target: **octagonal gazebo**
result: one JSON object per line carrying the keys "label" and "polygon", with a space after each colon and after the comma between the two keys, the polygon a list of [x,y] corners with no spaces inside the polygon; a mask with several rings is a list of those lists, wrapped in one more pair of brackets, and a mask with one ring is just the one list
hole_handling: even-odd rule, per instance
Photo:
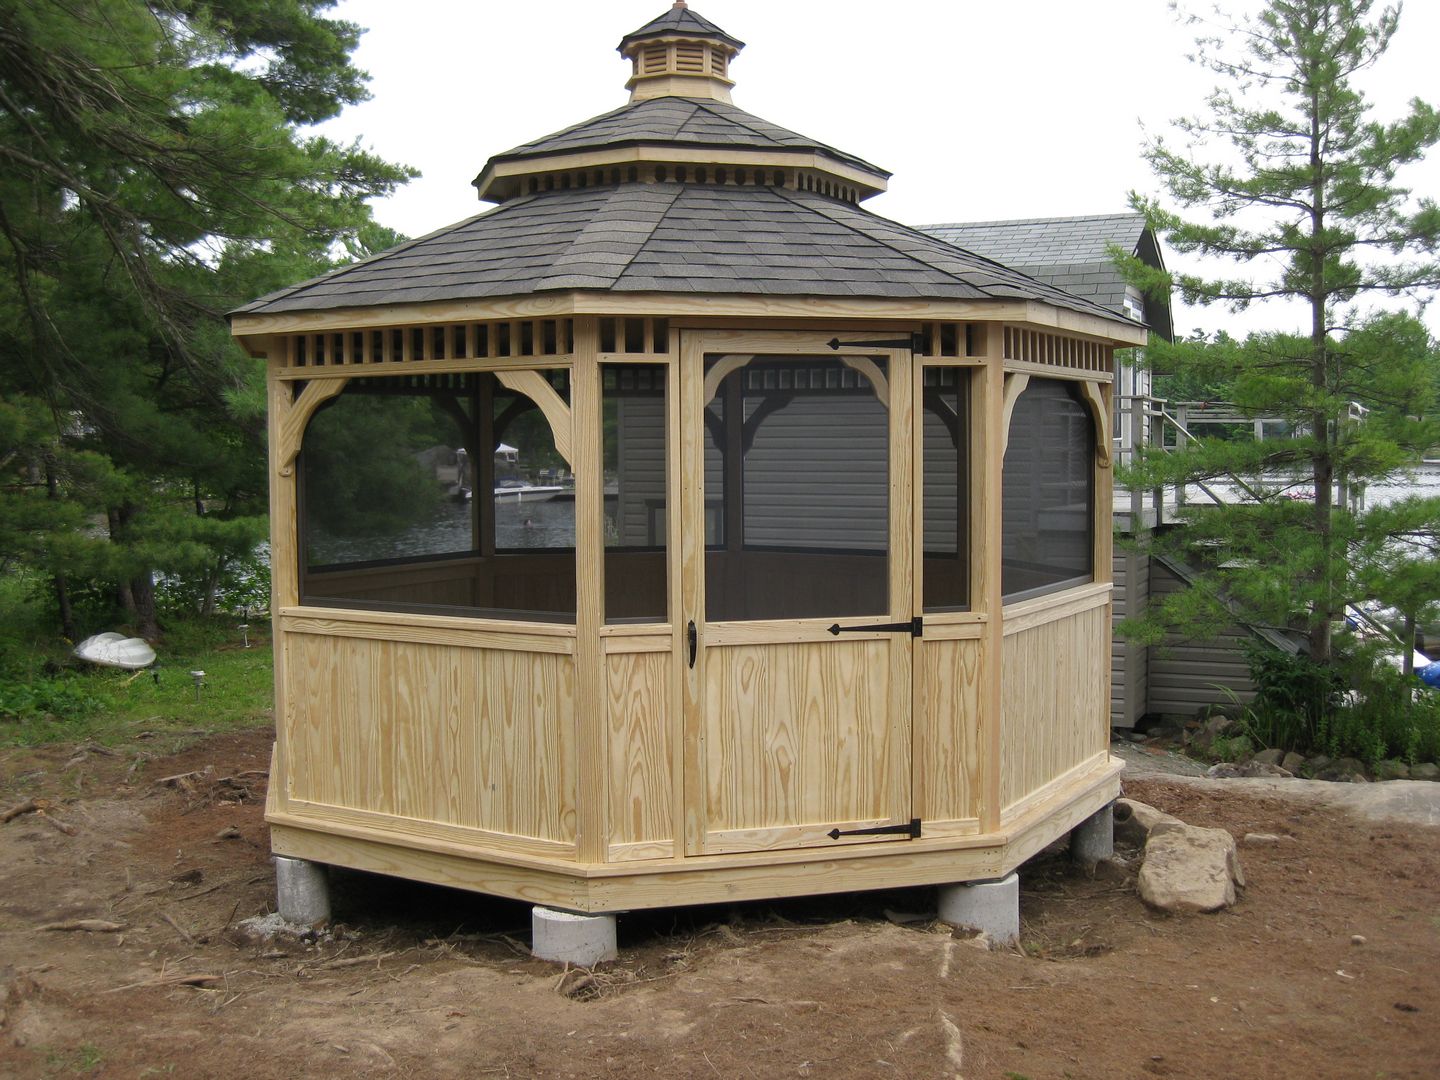
{"label": "octagonal gazebo", "polygon": [[1103,308],[866,211],[860,203],[885,189],[887,174],[867,162],[743,112],[730,103],[729,65],[743,44],[680,4],[620,43],[633,68],[626,106],[490,159],[475,186],[497,208],[371,259],[263,298],[232,314],[233,332],[269,366],[277,732],[267,818],[277,854],[486,892],[580,912],[998,878],[1117,796],[1119,765],[1108,756],[1110,413],[1113,348],[1144,343],[1143,328]]}

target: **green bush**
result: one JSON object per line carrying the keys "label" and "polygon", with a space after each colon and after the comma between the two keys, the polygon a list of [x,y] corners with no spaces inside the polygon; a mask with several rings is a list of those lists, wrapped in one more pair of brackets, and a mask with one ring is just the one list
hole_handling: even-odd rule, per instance
{"label": "green bush", "polygon": [[1388,757],[1410,761],[1440,761],[1440,692],[1425,690],[1415,678],[1405,676],[1385,661],[1376,647],[1349,642],[1337,669],[1322,668],[1303,655],[1294,656],[1257,646],[1247,649],[1247,661],[1258,692],[1241,726],[1247,738],[1255,744],[1300,752],[1352,757],[1373,764]]}
{"label": "green bush", "polygon": [[56,719],[78,718],[94,714],[110,704],[108,697],[98,693],[84,681],[63,675],[49,676],[43,674],[28,680],[0,677],[0,721],[12,722],[51,718]]}

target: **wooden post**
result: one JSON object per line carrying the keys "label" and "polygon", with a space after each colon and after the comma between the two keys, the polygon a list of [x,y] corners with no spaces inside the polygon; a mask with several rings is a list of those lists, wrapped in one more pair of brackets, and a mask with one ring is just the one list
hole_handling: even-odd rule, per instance
{"label": "wooden post", "polygon": [[296,500],[296,469],[283,467],[285,449],[281,443],[285,422],[293,407],[293,384],[279,380],[278,375],[285,361],[284,349],[272,339],[267,362],[268,438],[272,590],[270,603],[273,659],[275,738],[269,798],[273,805],[282,810],[287,806],[290,787],[288,735],[291,728],[290,704],[286,692],[286,663],[287,639],[282,627],[281,609],[299,604],[298,559],[298,518]]}
{"label": "wooden post", "polygon": [[981,757],[979,772],[981,794],[979,812],[981,832],[994,832],[1000,828],[1003,647],[1002,556],[1002,483],[1005,434],[1005,389],[1003,323],[987,323],[984,328],[984,359],[976,403],[975,463],[974,488],[980,495],[972,504],[974,608],[985,615],[981,638],[981,679],[978,745]]}
{"label": "wooden post", "polygon": [[600,635],[603,618],[604,576],[604,538],[602,408],[597,324],[593,317],[577,321],[574,361],[571,374],[572,467],[575,475],[577,608],[576,613],[576,652],[577,854],[580,862],[604,862],[608,840],[606,774],[608,760],[605,685]]}

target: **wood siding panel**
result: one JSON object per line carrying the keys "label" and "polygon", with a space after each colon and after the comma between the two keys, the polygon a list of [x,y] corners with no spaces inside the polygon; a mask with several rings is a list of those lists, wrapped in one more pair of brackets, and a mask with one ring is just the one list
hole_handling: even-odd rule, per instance
{"label": "wood siding panel", "polygon": [[287,686],[286,736],[296,751],[288,795],[305,802],[567,844],[574,843],[576,826],[573,658],[562,655],[292,633],[285,635]]}
{"label": "wood siding panel", "polygon": [[1004,637],[1001,733],[1001,807],[1010,808],[1079,765],[1107,750],[1109,721],[1108,678],[1111,642],[1109,604],[1103,604]]}
{"label": "wood siding panel", "polygon": [[[1243,654],[1243,646],[1254,638],[1237,624],[1230,624],[1213,640],[1184,639],[1172,633],[1160,644],[1147,650],[1149,667],[1145,710],[1152,713],[1192,716],[1203,705],[1231,702],[1232,696],[1245,704],[1253,699],[1254,689]],[[1184,583],[1159,561],[1151,560],[1148,577],[1151,596],[1157,599],[1184,589]]]}
{"label": "wood siding panel", "polygon": [[672,765],[674,722],[671,707],[670,673],[673,657],[667,652],[637,652],[606,656],[609,768],[608,772],[610,845],[671,844],[674,836]]}
{"label": "wood siding panel", "polygon": [[922,674],[920,685],[921,700],[917,703],[915,745],[916,771],[920,791],[916,812],[926,821],[971,820],[979,815],[979,692],[981,644],[978,639],[932,641],[920,642]]}
{"label": "wood siding panel", "polygon": [[[1147,646],[1134,644],[1114,633],[1112,642],[1111,727],[1132,728],[1145,713],[1149,667],[1149,650]],[[1149,556],[1135,552],[1116,550],[1113,559],[1113,624],[1117,625],[1132,614],[1142,612],[1149,603]]]}
{"label": "wood siding panel", "polygon": [[707,823],[711,832],[768,829],[899,817],[898,777],[909,774],[908,746],[890,740],[891,641],[865,641],[711,648],[707,661],[705,740]]}

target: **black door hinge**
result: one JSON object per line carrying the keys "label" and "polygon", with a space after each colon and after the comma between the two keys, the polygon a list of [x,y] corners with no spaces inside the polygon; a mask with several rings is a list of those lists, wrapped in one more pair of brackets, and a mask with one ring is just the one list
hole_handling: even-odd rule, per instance
{"label": "black door hinge", "polygon": [[924,351],[923,335],[916,333],[907,337],[892,339],[857,341],[840,341],[837,337],[826,344],[835,352],[842,348],[906,349],[919,353]]}
{"label": "black door hinge", "polygon": [[877,835],[886,835],[891,834],[907,836],[912,839],[917,839],[921,837],[921,819],[913,818],[906,824],[849,830],[832,829],[827,835],[833,840],[846,836]]}
{"label": "black door hinge", "polygon": [[842,626],[837,623],[828,628],[828,632],[835,636],[844,633],[885,632],[907,633],[916,638],[923,636],[923,616],[916,616],[912,620],[904,622],[850,626]]}

